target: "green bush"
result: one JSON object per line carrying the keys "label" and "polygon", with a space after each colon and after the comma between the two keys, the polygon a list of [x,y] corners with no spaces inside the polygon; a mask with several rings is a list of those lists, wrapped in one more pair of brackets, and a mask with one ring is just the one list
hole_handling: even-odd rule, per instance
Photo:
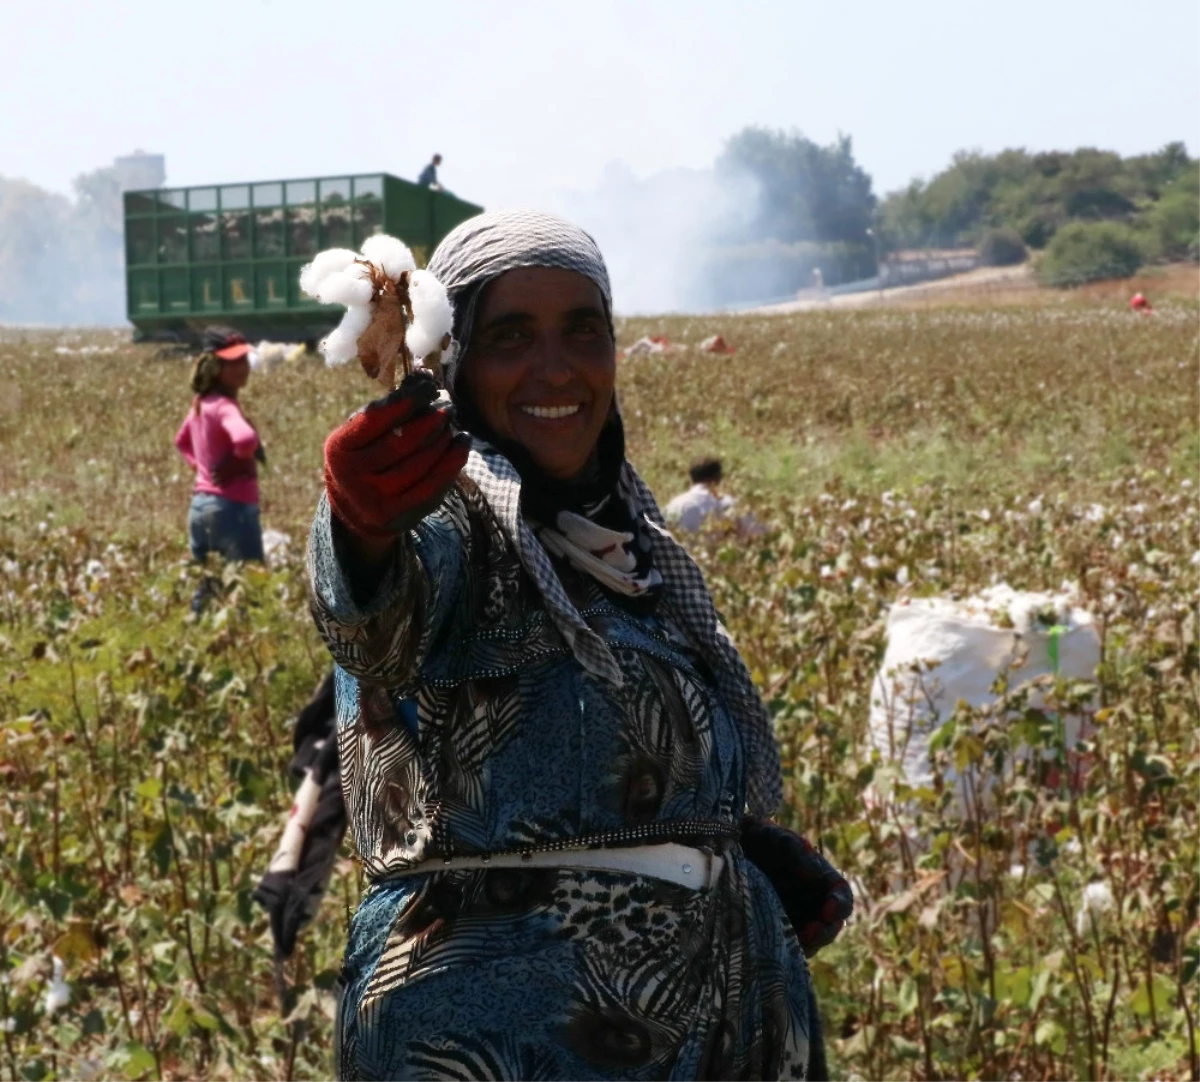
{"label": "green bush", "polygon": [[1148,245],[1156,258],[1168,260],[1200,259],[1200,172],[1191,171],[1171,185],[1157,202],[1145,212],[1144,224],[1148,232]]}
{"label": "green bush", "polygon": [[1188,249],[1187,256],[1188,260],[1194,263],[1200,263],[1200,233],[1193,240]]}
{"label": "green bush", "polygon": [[979,254],[985,266],[1010,266],[1024,263],[1028,256],[1028,251],[1020,234],[1014,229],[1001,227],[990,229],[985,232],[979,246]]}
{"label": "green bush", "polygon": [[1137,236],[1129,227],[1114,222],[1073,222],[1059,229],[1049,243],[1039,266],[1039,274],[1044,284],[1059,287],[1071,287],[1098,280],[1131,277],[1144,263],[1144,253]]}

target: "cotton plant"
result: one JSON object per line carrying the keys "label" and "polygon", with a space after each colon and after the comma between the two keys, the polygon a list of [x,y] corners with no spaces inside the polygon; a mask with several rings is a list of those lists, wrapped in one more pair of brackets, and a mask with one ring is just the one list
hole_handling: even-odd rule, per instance
{"label": "cotton plant", "polygon": [[321,303],[345,306],[346,312],[338,326],[322,341],[320,348],[328,366],[339,366],[357,357],[367,375],[390,391],[397,382],[397,371],[403,376],[420,367],[440,376],[444,353],[452,348],[452,310],[444,286],[428,271],[417,269],[411,250],[399,239],[381,234],[367,238],[358,254],[350,249],[330,249],[319,254],[300,273],[301,290]]}

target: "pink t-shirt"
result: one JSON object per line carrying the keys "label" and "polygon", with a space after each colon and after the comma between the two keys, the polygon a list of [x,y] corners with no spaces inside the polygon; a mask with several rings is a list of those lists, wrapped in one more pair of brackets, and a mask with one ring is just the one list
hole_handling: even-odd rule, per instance
{"label": "pink t-shirt", "polygon": [[[257,464],[253,456],[260,438],[246,419],[236,401],[223,395],[211,394],[200,399],[199,410],[190,409],[175,438],[175,445],[191,467],[196,470],[195,493],[216,495],[239,503],[258,504]],[[222,464],[227,475],[224,485],[217,483],[212,475]]]}

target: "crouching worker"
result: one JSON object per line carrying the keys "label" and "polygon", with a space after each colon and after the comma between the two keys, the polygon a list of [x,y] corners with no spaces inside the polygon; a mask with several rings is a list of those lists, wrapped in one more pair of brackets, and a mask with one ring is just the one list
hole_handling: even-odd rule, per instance
{"label": "crouching worker", "polygon": [[692,485],[687,491],[669,500],[665,510],[666,523],[673,529],[684,532],[696,532],[715,522],[730,522],[742,537],[753,538],[761,536],[766,528],[750,513],[734,518],[732,513],[736,500],[720,491],[723,478],[722,461],[712,457],[705,457],[695,461],[689,468],[689,475]]}
{"label": "crouching worker", "polygon": [[418,373],[335,431],[326,442],[326,491],[312,528],[309,558],[314,618],[338,666],[339,761],[351,833],[371,886],[351,922],[336,1025],[336,1070],[342,1079],[572,1078],[822,1078],[823,1054],[805,954],[830,939],[850,911],[846,882],[797,837],[765,821],[781,800],[780,762],[770,718],[716,612],[700,571],[665,528],[654,498],[625,456],[624,425],[614,388],[615,356],[608,274],[592,237],[560,219],[527,211],[483,214],[456,227],[438,247],[428,269],[448,287],[459,351],[444,373],[454,408],[437,399],[433,380]]}
{"label": "crouching worker", "polygon": [[[175,438],[176,447],[196,474],[188,522],[191,555],[203,563],[211,552],[227,560],[262,561],[264,557],[259,507],[258,465],[266,460],[259,435],[240,407],[237,394],[249,381],[251,347],[240,333],[221,327],[209,327],[204,333],[204,350],[196,360],[191,379],[193,403]],[[192,600],[192,609],[199,614],[214,590],[213,580],[205,577]]]}

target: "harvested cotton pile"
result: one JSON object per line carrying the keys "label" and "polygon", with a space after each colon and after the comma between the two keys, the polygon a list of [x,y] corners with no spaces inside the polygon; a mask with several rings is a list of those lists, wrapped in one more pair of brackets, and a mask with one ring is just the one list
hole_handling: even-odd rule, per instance
{"label": "harvested cotton pile", "polygon": [[405,375],[415,367],[424,367],[439,375],[442,355],[451,346],[452,310],[442,284],[426,271],[417,269],[411,251],[399,239],[377,234],[365,241],[360,254],[347,249],[332,249],[321,253],[300,272],[301,290],[321,303],[343,305],[347,310],[340,324],[321,342],[321,351],[330,366],[344,364],[357,356],[367,374],[389,390],[395,385],[397,368]]}
{"label": "harvested cotton pile", "polygon": [[295,363],[304,356],[306,349],[303,343],[287,343],[262,340],[250,351],[249,358],[252,369],[258,371],[269,371],[283,364]]}
{"label": "harvested cotton pile", "polygon": [[[1047,675],[1082,681],[1094,681],[1100,657],[1100,640],[1091,615],[1077,607],[1073,592],[1066,588],[1058,594],[1019,592],[1002,583],[964,600],[939,597],[905,601],[892,606],[887,619],[887,650],[873,685],[869,720],[871,741],[883,759],[898,762],[904,781],[912,787],[929,787],[935,782],[929,747],[934,733],[951,717],[960,701],[980,711],[996,705],[996,678],[1009,673],[1010,685],[1032,684],[1026,705],[1034,710],[1047,708],[1043,683],[1030,683]],[[1073,714],[1061,717],[1064,751],[1073,752],[1083,732],[1084,717]],[[947,784],[956,786],[960,807],[968,801],[963,781],[951,767],[941,773]]]}
{"label": "harvested cotton pile", "polygon": [[666,336],[644,336],[622,352],[622,357],[673,352],[675,348]]}
{"label": "harvested cotton pile", "polygon": [[735,348],[729,345],[721,335],[712,335],[700,342],[697,348],[701,351],[711,353],[723,355],[731,355],[736,352]]}
{"label": "harvested cotton pile", "polygon": [[264,554],[268,563],[272,563],[287,556],[291,542],[291,537],[287,534],[276,529],[268,528],[263,531],[262,537]]}

